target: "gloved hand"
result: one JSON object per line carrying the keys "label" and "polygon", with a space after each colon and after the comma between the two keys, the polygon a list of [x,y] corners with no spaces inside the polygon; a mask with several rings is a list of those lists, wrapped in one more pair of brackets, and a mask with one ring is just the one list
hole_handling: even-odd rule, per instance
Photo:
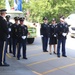
{"label": "gloved hand", "polygon": [[65,37],[67,34],[68,33],[63,33],[61,34]]}
{"label": "gloved hand", "polygon": [[10,38],[10,36],[9,34],[7,38]]}
{"label": "gloved hand", "polygon": [[26,36],[22,36],[22,39],[26,39]]}
{"label": "gloved hand", "polygon": [[43,35],[40,36],[43,37]]}
{"label": "gloved hand", "polygon": [[53,36],[56,37],[56,35]]}
{"label": "gloved hand", "polygon": [[9,28],[8,31],[11,31],[11,28]]}

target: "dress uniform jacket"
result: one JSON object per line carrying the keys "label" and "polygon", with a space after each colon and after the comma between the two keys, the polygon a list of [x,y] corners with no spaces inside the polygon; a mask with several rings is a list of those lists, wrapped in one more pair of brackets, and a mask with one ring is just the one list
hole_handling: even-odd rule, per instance
{"label": "dress uniform jacket", "polygon": [[48,24],[42,23],[44,24],[41,24],[40,34],[46,37],[48,37],[49,28],[49,24]]}
{"label": "dress uniform jacket", "polygon": [[15,37],[17,40],[18,35],[17,31],[18,25],[14,23],[12,26],[12,36],[13,40]]}
{"label": "dress uniform jacket", "polygon": [[51,24],[49,28],[49,33],[50,39],[49,44],[57,44],[57,24],[53,25]]}
{"label": "dress uniform jacket", "polygon": [[58,39],[65,38],[67,37],[65,35],[65,37],[61,34],[65,33],[68,33],[69,31],[69,29],[67,23],[61,24],[63,23],[58,23],[57,27],[58,25]]}
{"label": "dress uniform jacket", "polygon": [[28,29],[26,25],[21,26],[19,23],[18,30],[18,37],[19,43],[22,39],[22,36],[27,36],[28,32]]}
{"label": "dress uniform jacket", "polygon": [[8,32],[7,23],[4,18],[0,16],[0,40],[6,40]]}

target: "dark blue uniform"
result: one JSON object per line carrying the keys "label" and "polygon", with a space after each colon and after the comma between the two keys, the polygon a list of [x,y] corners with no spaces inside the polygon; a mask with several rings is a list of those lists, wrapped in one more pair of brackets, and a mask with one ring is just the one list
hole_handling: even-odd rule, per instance
{"label": "dark blue uniform", "polygon": [[[0,17],[0,66],[2,66],[2,57],[3,51],[4,41],[6,40],[8,32],[7,25],[7,23],[5,19],[1,16]],[[1,11],[7,11],[5,10],[1,10],[0,11],[2,15],[4,13],[2,12]],[[6,64],[5,66],[7,66]]]}
{"label": "dark blue uniform", "polygon": [[17,32],[18,24],[14,23],[12,26],[12,34],[13,46],[13,54],[15,58],[16,53],[17,45],[18,33]]}
{"label": "dark blue uniform", "polygon": [[17,45],[18,33],[17,34],[18,23],[19,17],[14,17],[14,21],[16,22],[12,25],[12,35],[13,47],[13,57],[15,57],[16,53]]}
{"label": "dark blue uniform", "polygon": [[65,45],[66,41],[66,35],[67,35],[69,30],[68,27],[67,23],[64,22],[62,25],[61,21],[59,24],[58,22],[58,39],[57,52],[57,56],[60,57],[60,46],[62,42],[62,56],[66,57]]}
{"label": "dark blue uniform", "polygon": [[25,25],[19,25],[18,28],[18,46],[17,57],[19,61],[20,57],[21,52],[20,54],[21,48],[22,46],[23,48],[23,52],[22,50],[23,54],[23,59],[26,59],[26,41],[28,30],[27,26]]}
{"label": "dark blue uniform", "polygon": [[41,23],[41,27],[40,32],[42,36],[42,40],[43,52],[47,52],[48,39],[48,28],[49,24],[47,24],[43,23],[42,25]]}

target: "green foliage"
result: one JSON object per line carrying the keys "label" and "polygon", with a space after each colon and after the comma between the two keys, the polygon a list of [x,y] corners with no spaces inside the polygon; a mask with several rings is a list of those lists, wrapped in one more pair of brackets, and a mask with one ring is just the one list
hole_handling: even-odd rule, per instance
{"label": "green foliage", "polygon": [[[0,3],[0,9],[5,8],[5,0],[1,0]],[[13,8],[14,2],[14,0],[8,0],[11,8],[12,6]]]}
{"label": "green foliage", "polygon": [[0,3],[0,9],[5,8],[5,0],[1,0]]}
{"label": "green foliage", "polygon": [[[26,15],[26,12],[25,11],[29,10],[30,14],[28,18],[30,18],[28,19],[34,21],[38,22],[42,22],[42,18],[45,16],[48,17],[49,21],[51,21],[51,19],[55,17],[55,19],[56,17],[58,21],[59,20],[59,16],[62,15],[66,16],[65,17],[69,15],[70,14],[75,12],[75,0],[29,0],[28,4],[27,2],[26,4],[25,0],[22,0],[22,3],[23,11]],[[1,0],[0,3],[0,9],[3,8],[5,8],[5,0]],[[10,5],[12,8],[14,4],[14,0],[9,0]]]}
{"label": "green foliage", "polygon": [[74,12],[75,8],[75,0],[31,0],[27,3],[26,4],[24,0],[23,5],[23,9],[25,10],[29,9],[27,10],[30,10],[30,18],[34,21],[36,21],[41,22],[43,17],[46,16],[48,17],[49,21],[51,21],[51,19],[55,17],[55,19],[56,17],[58,21],[60,15],[64,15],[65,17],[69,15],[70,13]]}

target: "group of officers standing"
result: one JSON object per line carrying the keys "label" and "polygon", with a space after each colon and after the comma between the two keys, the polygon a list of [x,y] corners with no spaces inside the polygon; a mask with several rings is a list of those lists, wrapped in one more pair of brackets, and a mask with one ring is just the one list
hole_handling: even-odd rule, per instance
{"label": "group of officers standing", "polygon": [[[26,54],[26,40],[28,32],[28,29],[26,25],[24,25],[24,17],[19,17],[21,18],[17,17],[14,17],[14,22],[15,22],[14,24],[10,22],[10,18],[11,16],[9,15],[5,16],[6,14],[6,9],[1,9],[0,12],[0,66],[8,66],[10,65],[6,63],[6,54],[8,51],[7,49],[9,44],[9,53],[12,53],[14,58],[15,57],[17,56],[17,59],[20,60],[21,54],[21,47],[23,47],[23,52],[22,50],[23,54],[23,59],[27,59]],[[60,22],[58,23],[56,23],[56,19],[54,18],[52,19],[52,23],[48,23],[48,19],[47,17],[43,18],[44,22],[44,23],[41,24],[40,32],[41,34],[42,40],[42,44],[43,52],[48,52],[47,49],[48,43],[48,39],[49,37],[50,52],[49,50],[50,56],[52,53],[52,45],[54,46],[54,50],[53,53],[58,55],[56,56],[59,57],[60,57],[60,46],[62,42],[62,55],[63,57],[67,57],[66,54],[65,46],[66,40],[67,35],[69,31],[68,24],[64,21],[64,17],[62,15],[60,18]],[[17,49],[17,55],[16,52],[16,47]],[[19,20],[19,24],[18,22]]]}
{"label": "group of officers standing", "polygon": [[60,16],[59,20],[61,21],[58,23],[57,23],[55,18],[53,18],[51,23],[48,23],[48,18],[46,17],[43,18],[43,22],[44,21],[41,25],[40,31],[42,39],[42,46],[43,52],[48,52],[47,48],[48,44],[48,39],[49,41],[49,54],[52,55],[52,44],[54,46],[54,50],[53,53],[58,55],[56,56],[60,58],[60,54],[61,56],[60,51],[61,43],[62,45],[62,55],[63,57],[67,57],[65,47],[67,35],[69,31],[69,27],[67,23],[65,22],[64,17],[65,16]]}
{"label": "group of officers standing", "polygon": [[[26,40],[28,32],[28,29],[26,25],[24,25],[24,17],[19,17],[21,18],[17,17],[14,17],[14,24],[10,22],[10,18],[11,16],[10,15],[6,15],[6,9],[1,9],[0,12],[0,66],[8,66],[10,65],[6,63],[6,52],[7,54],[9,49],[9,53],[12,53],[13,55],[13,57],[17,57],[18,60],[20,60],[21,54],[21,47],[24,47],[22,48],[23,50],[23,59],[27,59],[26,54]],[[9,48],[8,50],[8,46],[9,44]]]}

